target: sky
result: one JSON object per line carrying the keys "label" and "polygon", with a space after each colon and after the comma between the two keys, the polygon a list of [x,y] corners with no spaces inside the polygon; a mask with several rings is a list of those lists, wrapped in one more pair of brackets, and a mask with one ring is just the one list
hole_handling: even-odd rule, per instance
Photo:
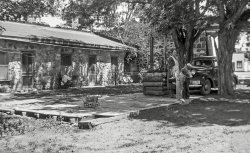
{"label": "sky", "polygon": [[48,23],[51,27],[55,27],[57,25],[63,24],[66,22],[64,21],[58,17],[55,17],[49,16],[47,17],[43,17],[42,16],[41,21],[44,22]]}

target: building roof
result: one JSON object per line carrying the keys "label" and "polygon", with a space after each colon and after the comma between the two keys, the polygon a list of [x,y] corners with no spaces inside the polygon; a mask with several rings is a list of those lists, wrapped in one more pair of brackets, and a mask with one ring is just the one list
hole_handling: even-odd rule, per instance
{"label": "building roof", "polygon": [[116,42],[102,37],[92,33],[88,32],[77,31],[64,29],[55,28],[47,27],[36,25],[21,23],[12,22],[4,21],[0,21],[0,26],[4,27],[6,29],[0,37],[0,38],[16,40],[21,41],[42,43],[51,44],[57,44],[67,46],[75,46],[85,48],[103,48],[112,50],[127,50],[132,47],[130,47],[121,43]]}

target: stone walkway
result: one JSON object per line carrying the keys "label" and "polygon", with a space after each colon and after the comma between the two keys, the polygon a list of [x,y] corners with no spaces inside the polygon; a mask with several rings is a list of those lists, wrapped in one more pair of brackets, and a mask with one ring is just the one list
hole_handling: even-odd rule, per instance
{"label": "stone walkway", "polygon": [[114,116],[128,113],[134,111],[151,107],[161,106],[166,105],[177,102],[176,99],[162,96],[146,96],[141,93],[135,93],[133,94],[127,94],[110,96],[108,95],[102,95],[99,99],[100,105],[96,108],[85,108],[83,105],[84,98],[80,96],[76,97],[72,97],[63,95],[56,95],[52,97],[46,97],[30,99],[16,100],[12,100],[8,101],[0,102],[0,108],[5,109],[23,110],[30,111],[34,111],[40,113],[52,114],[57,115],[66,115],[70,116],[71,115],[80,117],[84,117],[96,115],[101,115]]}
{"label": "stone walkway", "polygon": [[[119,94],[114,95],[110,94],[105,94],[101,95],[99,99],[100,105],[96,108],[85,108],[83,105],[83,101],[88,93],[84,90],[77,93],[75,91],[71,92],[65,91],[59,91],[52,93],[53,91],[44,92],[41,94],[29,94],[26,96],[17,96],[12,99],[8,100],[0,100],[0,109],[7,109],[16,110],[20,112],[33,112],[37,113],[54,115],[59,116],[72,116],[80,118],[85,118],[96,116],[102,117],[109,116],[115,116],[125,114],[136,111],[148,108],[162,106],[172,104],[178,101],[174,98],[170,98],[166,96],[146,96],[141,93]],[[201,98],[201,95],[191,95],[191,99],[197,98]]]}

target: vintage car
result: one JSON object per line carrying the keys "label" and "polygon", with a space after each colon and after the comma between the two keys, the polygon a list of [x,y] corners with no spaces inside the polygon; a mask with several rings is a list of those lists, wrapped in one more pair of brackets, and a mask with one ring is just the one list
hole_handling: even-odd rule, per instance
{"label": "vintage car", "polygon": [[[189,90],[197,89],[200,90],[201,94],[206,95],[210,94],[211,90],[211,88],[218,88],[218,65],[216,57],[212,56],[201,56],[203,57],[198,57],[193,59],[192,64],[194,67],[192,70],[193,76],[190,80]],[[233,86],[236,87],[236,85],[238,82],[238,77],[234,74],[232,72],[233,78]]]}

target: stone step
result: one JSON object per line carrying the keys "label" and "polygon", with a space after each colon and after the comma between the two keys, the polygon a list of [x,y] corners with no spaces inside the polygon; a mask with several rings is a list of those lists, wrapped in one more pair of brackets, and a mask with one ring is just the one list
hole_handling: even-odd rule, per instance
{"label": "stone step", "polygon": [[8,109],[0,108],[0,112],[3,112],[9,114],[13,114],[23,116],[31,117],[39,119],[44,119],[53,118],[55,120],[61,120],[65,122],[73,123],[75,124],[82,120],[91,119],[95,118],[94,117],[93,115],[84,116],[80,115],[62,115],[59,113],[50,113],[40,112],[35,110],[17,109]]}

